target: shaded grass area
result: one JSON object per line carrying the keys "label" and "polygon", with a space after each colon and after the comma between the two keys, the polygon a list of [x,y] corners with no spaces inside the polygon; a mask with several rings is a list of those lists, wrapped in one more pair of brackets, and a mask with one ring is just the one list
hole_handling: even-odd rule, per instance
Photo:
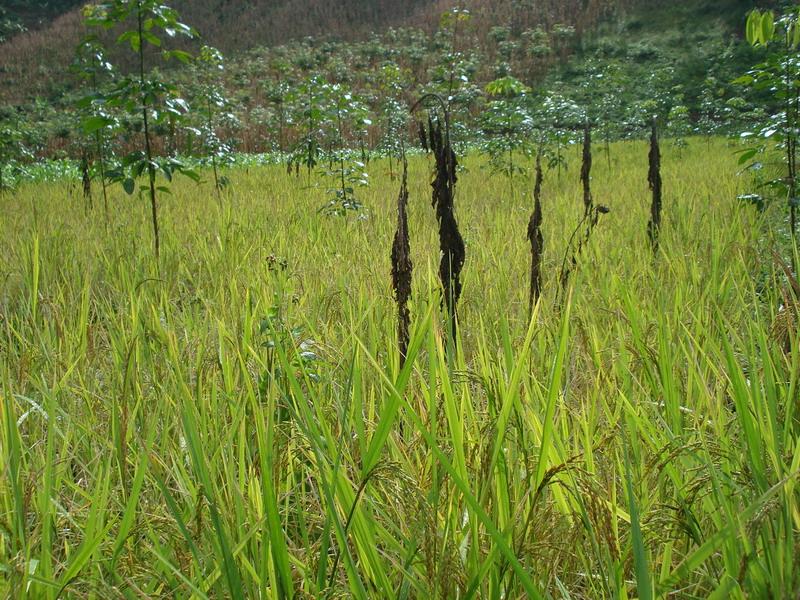
{"label": "shaded grass area", "polygon": [[233,171],[224,210],[217,208],[211,184],[180,183],[162,205],[162,263],[155,265],[145,203],[116,193],[111,224],[83,212],[82,199],[56,184],[29,185],[0,199],[0,588],[14,598],[217,597],[567,598],[786,597],[797,589],[798,468],[797,353],[785,355],[768,333],[781,298],[768,235],[754,212],[734,202],[743,187],[728,142],[692,140],[680,157],[668,144],[663,150],[664,210],[658,259],[653,261],[646,234],[649,206],[646,144],[637,142],[612,145],[612,166],[597,160],[592,195],[611,209],[585,249],[566,300],[554,303],[567,236],[583,212],[576,153],[561,178],[546,172],[542,193],[544,251],[542,296],[529,323],[527,221],[533,203],[529,191],[509,198],[506,180],[490,177],[477,156],[467,157],[456,190],[456,211],[466,243],[459,355],[446,354],[437,280],[438,248],[426,158],[409,163],[409,228],[415,273],[408,361],[400,368],[389,264],[398,181],[390,181],[385,163],[372,162],[367,219],[328,218],[317,214],[325,193],[270,167]]}

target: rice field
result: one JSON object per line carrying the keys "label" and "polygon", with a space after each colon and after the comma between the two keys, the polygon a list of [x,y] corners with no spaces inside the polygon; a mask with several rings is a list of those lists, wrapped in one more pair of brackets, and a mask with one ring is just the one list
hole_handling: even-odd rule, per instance
{"label": "rice field", "polygon": [[788,283],[771,250],[786,251],[780,205],[762,215],[736,201],[750,182],[737,174],[735,149],[729,141],[692,139],[685,150],[663,144],[664,215],[658,256],[648,246],[647,144],[638,141],[612,144],[609,160],[596,150],[592,187],[595,201],[611,209],[600,220],[564,291],[558,277],[570,236],[582,215],[579,149],[568,148],[566,171],[546,171],[543,188],[544,294],[528,319],[529,222],[532,181],[491,175],[482,156],[469,154],[456,186],[456,213],[466,244],[458,351],[449,351],[439,292],[437,227],[431,201],[431,159],[414,156],[409,165],[409,227],[414,274],[409,356],[401,368],[389,262],[399,184],[383,160],[369,163],[371,186],[359,192],[366,212],[346,218],[323,216],[325,178],[311,187],[279,166],[231,169],[221,208],[210,182],[177,181],[161,200],[161,260],[154,260],[148,201],[113,188],[108,223],[98,200],[87,215],[79,183],[29,183],[0,197],[0,594],[10,598],[514,598],[795,598],[800,587],[800,436],[796,323],[783,291]]}

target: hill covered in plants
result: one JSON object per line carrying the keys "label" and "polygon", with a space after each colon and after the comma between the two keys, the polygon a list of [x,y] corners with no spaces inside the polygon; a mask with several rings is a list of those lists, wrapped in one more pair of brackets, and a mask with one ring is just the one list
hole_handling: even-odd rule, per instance
{"label": "hill covered in plants", "polygon": [[[273,46],[308,37],[347,41],[364,40],[373,32],[381,32],[391,27],[415,27],[431,35],[438,27],[441,14],[458,3],[447,0],[384,0],[328,2],[321,0],[274,1],[265,3],[236,0],[180,0],[171,4],[201,33],[205,42],[227,53],[235,53],[258,47]],[[17,23],[32,22],[32,14],[39,14],[39,20],[50,18],[49,22],[8,38],[0,60],[0,68],[6,74],[0,95],[15,102],[25,99],[32,93],[48,95],[62,91],[66,84],[63,74],[69,65],[70,56],[81,37],[86,33],[81,23],[80,9],[73,0],[41,4],[22,0],[15,0],[7,10]],[[509,24],[518,35],[530,27],[539,26],[548,29],[558,24],[570,25],[581,32],[626,3],[603,0],[552,0],[537,2],[475,0],[461,4],[472,13],[475,32],[481,42],[486,42],[491,28],[498,24]]]}
{"label": "hill covered in plants", "polygon": [[[379,148],[386,138],[385,120],[392,111],[406,110],[421,94],[436,92],[452,98],[463,136],[478,129],[477,122],[491,100],[485,86],[501,79],[520,81],[529,97],[539,97],[539,106],[561,115],[591,112],[590,117],[621,125],[613,135],[625,135],[625,123],[643,111],[658,112],[675,124],[677,134],[717,129],[752,108],[730,82],[754,63],[753,51],[741,39],[746,11],[757,3],[752,0],[684,0],[670,4],[645,0],[579,0],[536,2],[520,0],[411,0],[401,3],[382,0],[330,3],[313,0],[262,4],[224,0],[174,3],[184,21],[197,28],[201,38],[178,46],[196,56],[203,43],[220,49],[227,58],[219,89],[226,100],[227,122],[219,124],[219,134],[229,146],[250,152],[292,150],[305,138],[303,114],[316,101],[310,91],[326,95],[320,84],[344,86],[371,124],[350,136],[362,147]],[[0,99],[5,106],[0,117],[23,135],[31,154],[42,156],[76,156],[77,100],[85,94],[87,82],[74,73],[75,45],[90,32],[73,0],[43,4],[16,0],[5,11],[18,22],[29,22],[30,30],[12,35],[0,46]],[[163,47],[147,48],[148,64],[156,65],[190,103],[203,100],[195,83],[199,66],[159,62]],[[114,31],[98,34],[117,75],[130,71],[136,61],[116,43]],[[161,131],[163,148],[190,152],[191,139],[178,132]],[[111,78],[101,78],[97,86],[111,85]]]}
{"label": "hill covered in plants", "polygon": [[[517,44],[525,51],[540,55],[546,51],[541,40],[546,35],[564,35],[564,28],[575,34],[568,40],[562,40],[558,52],[561,59],[597,38],[598,32],[615,47],[624,46],[629,33],[639,33],[645,38],[669,35],[680,37],[681,29],[687,25],[712,35],[731,34],[741,25],[745,11],[756,4],[751,0],[727,0],[720,2],[685,0],[675,3],[653,2],[649,0],[549,0],[543,3],[524,0],[461,0],[405,0],[401,2],[386,0],[348,0],[334,3],[317,0],[279,1],[256,3],[239,0],[178,0],[174,4],[185,20],[200,32],[204,42],[232,55],[258,47],[270,47],[309,37],[346,41],[363,41],[390,28],[414,27],[431,36],[440,28],[442,14],[455,6],[471,13],[471,30],[464,35],[480,49],[491,55]],[[46,98],[57,96],[70,87],[68,68],[76,45],[86,33],[80,14],[82,2],[75,0],[52,0],[45,2],[12,0],[0,10],[0,39],[3,51],[0,55],[0,99],[17,104],[35,97]],[[509,35],[499,40],[497,27],[509,29]],[[651,58],[647,53],[639,53],[638,60]],[[532,75],[540,75],[542,70],[536,69]]]}

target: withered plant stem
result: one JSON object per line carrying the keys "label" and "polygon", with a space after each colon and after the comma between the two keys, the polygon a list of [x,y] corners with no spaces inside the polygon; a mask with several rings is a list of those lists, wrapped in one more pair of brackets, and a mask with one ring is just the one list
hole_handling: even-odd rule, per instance
{"label": "withered plant stem", "polygon": [[541,165],[541,151],[538,151],[536,159],[534,193],[534,208],[528,224],[527,236],[531,246],[531,262],[529,308],[529,319],[532,314],[534,306],[541,293],[542,278],[541,267],[543,248],[543,237],[541,231],[542,220],[541,191],[543,176]]}
{"label": "withered plant stem", "polygon": [[648,180],[649,186],[652,191],[652,196],[650,216],[647,227],[648,238],[654,254],[657,254],[659,247],[659,236],[661,224],[662,194],[662,180],[660,172],[660,152],[656,118],[653,120],[651,126]]}
{"label": "withered plant stem", "polygon": [[407,180],[407,171],[408,167],[404,148],[403,151],[403,169],[401,185],[397,203],[397,226],[391,252],[392,274],[392,282],[398,313],[398,347],[400,355],[401,368],[406,359],[409,340],[410,314],[408,303],[411,296],[411,292],[413,265],[410,256],[410,248],[407,212],[408,195]]}

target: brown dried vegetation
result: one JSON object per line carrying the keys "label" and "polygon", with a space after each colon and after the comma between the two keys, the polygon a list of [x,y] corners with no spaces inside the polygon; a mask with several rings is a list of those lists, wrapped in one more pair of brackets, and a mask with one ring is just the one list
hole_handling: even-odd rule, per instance
{"label": "brown dried vegetation", "polygon": [[534,194],[534,208],[529,221],[527,235],[531,245],[531,265],[529,307],[529,315],[532,314],[533,308],[541,293],[542,279],[541,267],[543,248],[543,237],[541,231],[542,222],[541,189],[543,178],[541,163],[541,152],[536,157]]}
{"label": "brown dried vegetation", "polygon": [[660,172],[660,151],[656,121],[654,118],[651,127],[648,180],[649,186],[652,191],[651,216],[647,228],[648,237],[654,253],[657,253],[659,246],[659,234],[661,223],[662,193],[662,180]]}
{"label": "brown dried vegetation", "polygon": [[392,272],[392,284],[398,312],[398,345],[401,359],[404,363],[407,353],[409,338],[410,314],[408,305],[411,295],[413,264],[410,257],[410,245],[408,227],[407,207],[408,199],[407,176],[408,165],[404,156],[402,181],[397,203],[397,227],[393,241],[391,254]]}
{"label": "brown dried vegetation", "polygon": [[448,124],[443,128],[440,120],[433,120],[429,116],[427,134],[428,146],[433,154],[436,162],[432,191],[432,204],[436,211],[436,215],[439,226],[439,238],[441,255],[439,273],[453,341],[455,343],[457,328],[457,305],[462,289],[460,275],[465,259],[465,244],[458,227],[454,212],[454,190],[457,179],[457,159],[451,145]]}
{"label": "brown dried vegetation", "polygon": [[[570,237],[561,267],[560,280],[562,291],[566,290],[571,272],[576,268],[584,247],[590,240],[595,227],[599,220],[600,215],[608,213],[609,209],[603,205],[595,205],[591,191],[591,169],[592,165],[591,142],[591,124],[587,121],[584,126],[584,137],[582,155],[581,180],[582,184],[584,210],[583,217]],[[569,254],[576,236],[585,223],[586,227],[584,234],[578,238],[577,245],[571,255]]]}

